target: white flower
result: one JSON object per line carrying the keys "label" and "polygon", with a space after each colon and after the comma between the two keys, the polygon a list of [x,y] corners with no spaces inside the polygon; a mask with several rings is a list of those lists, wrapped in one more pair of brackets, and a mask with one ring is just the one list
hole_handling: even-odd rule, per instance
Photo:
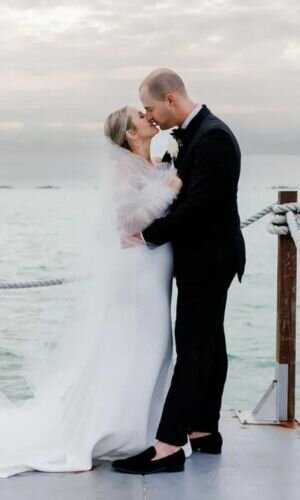
{"label": "white flower", "polygon": [[174,138],[170,138],[167,149],[167,151],[173,159],[176,159],[177,156],[179,151],[179,147],[178,143]]}

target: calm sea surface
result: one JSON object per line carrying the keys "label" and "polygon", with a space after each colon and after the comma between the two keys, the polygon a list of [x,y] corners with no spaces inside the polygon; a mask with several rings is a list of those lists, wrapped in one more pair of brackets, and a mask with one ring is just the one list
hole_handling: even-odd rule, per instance
{"label": "calm sea surface", "polygon": [[[251,410],[274,378],[276,323],[276,274],[277,238],[266,231],[267,218],[244,230],[247,248],[247,269],[242,285],[235,281],[230,292],[226,320],[227,339],[230,363],[223,407]],[[61,189],[37,189],[33,181],[28,187],[0,188],[0,267],[1,281],[20,281],[64,277],[75,250],[75,241],[72,237],[74,223],[86,208],[95,179],[88,179],[84,186],[73,188],[70,176],[70,182],[56,183]],[[0,390],[12,399],[30,398],[30,389],[20,374],[22,365],[34,354],[36,345],[43,339],[44,345],[50,349],[63,324],[67,301],[72,293],[72,285],[39,289],[12,291],[1,291],[0,324]],[[239,195],[240,211],[242,220],[264,207],[276,201],[278,189],[300,189],[300,156],[253,156],[244,158]],[[297,413],[300,417],[300,379],[298,376],[297,401]],[[1,184],[17,186],[12,177]],[[300,308],[298,299],[298,316],[300,319]],[[300,356],[298,356],[298,373],[300,366]]]}

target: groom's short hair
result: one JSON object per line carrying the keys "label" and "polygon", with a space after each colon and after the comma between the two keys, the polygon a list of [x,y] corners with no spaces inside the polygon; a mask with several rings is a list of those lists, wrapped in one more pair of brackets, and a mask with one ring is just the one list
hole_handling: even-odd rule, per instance
{"label": "groom's short hair", "polygon": [[148,75],[144,80],[140,86],[140,89],[146,86],[150,95],[154,98],[158,100],[163,100],[167,92],[177,92],[183,95],[187,95],[184,83],[182,79],[177,73],[172,70],[165,68],[161,68],[155,70]]}

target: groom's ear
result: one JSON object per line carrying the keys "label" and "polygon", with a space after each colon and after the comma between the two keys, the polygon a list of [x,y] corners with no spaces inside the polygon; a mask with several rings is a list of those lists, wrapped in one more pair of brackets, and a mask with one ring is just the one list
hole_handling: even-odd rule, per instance
{"label": "groom's ear", "polygon": [[176,100],[176,95],[173,93],[170,92],[166,94],[165,99],[168,103],[170,105],[171,105],[175,104],[177,99]]}

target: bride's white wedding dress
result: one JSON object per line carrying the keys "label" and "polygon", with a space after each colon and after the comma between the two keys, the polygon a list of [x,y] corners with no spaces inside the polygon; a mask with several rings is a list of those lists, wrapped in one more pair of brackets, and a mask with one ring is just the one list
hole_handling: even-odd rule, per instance
{"label": "bride's white wedding dress", "polygon": [[83,233],[85,242],[78,269],[94,276],[77,286],[80,291],[75,302],[73,320],[65,327],[65,334],[57,344],[47,366],[29,370],[27,382],[32,388],[33,397],[17,406],[0,394],[0,477],[6,477],[28,470],[51,471],[79,471],[91,469],[93,456],[110,460],[136,453],[153,443],[169,382],[172,363],[172,342],[170,309],[172,274],[172,252],[169,244],[152,249],[143,244],[131,246],[131,234],[144,228],[155,218],[163,215],[176,195],[169,185],[170,176],[175,173],[163,165],[152,166],[139,157],[116,149],[116,158],[106,164],[102,173],[93,220],[87,221],[88,229]]}

